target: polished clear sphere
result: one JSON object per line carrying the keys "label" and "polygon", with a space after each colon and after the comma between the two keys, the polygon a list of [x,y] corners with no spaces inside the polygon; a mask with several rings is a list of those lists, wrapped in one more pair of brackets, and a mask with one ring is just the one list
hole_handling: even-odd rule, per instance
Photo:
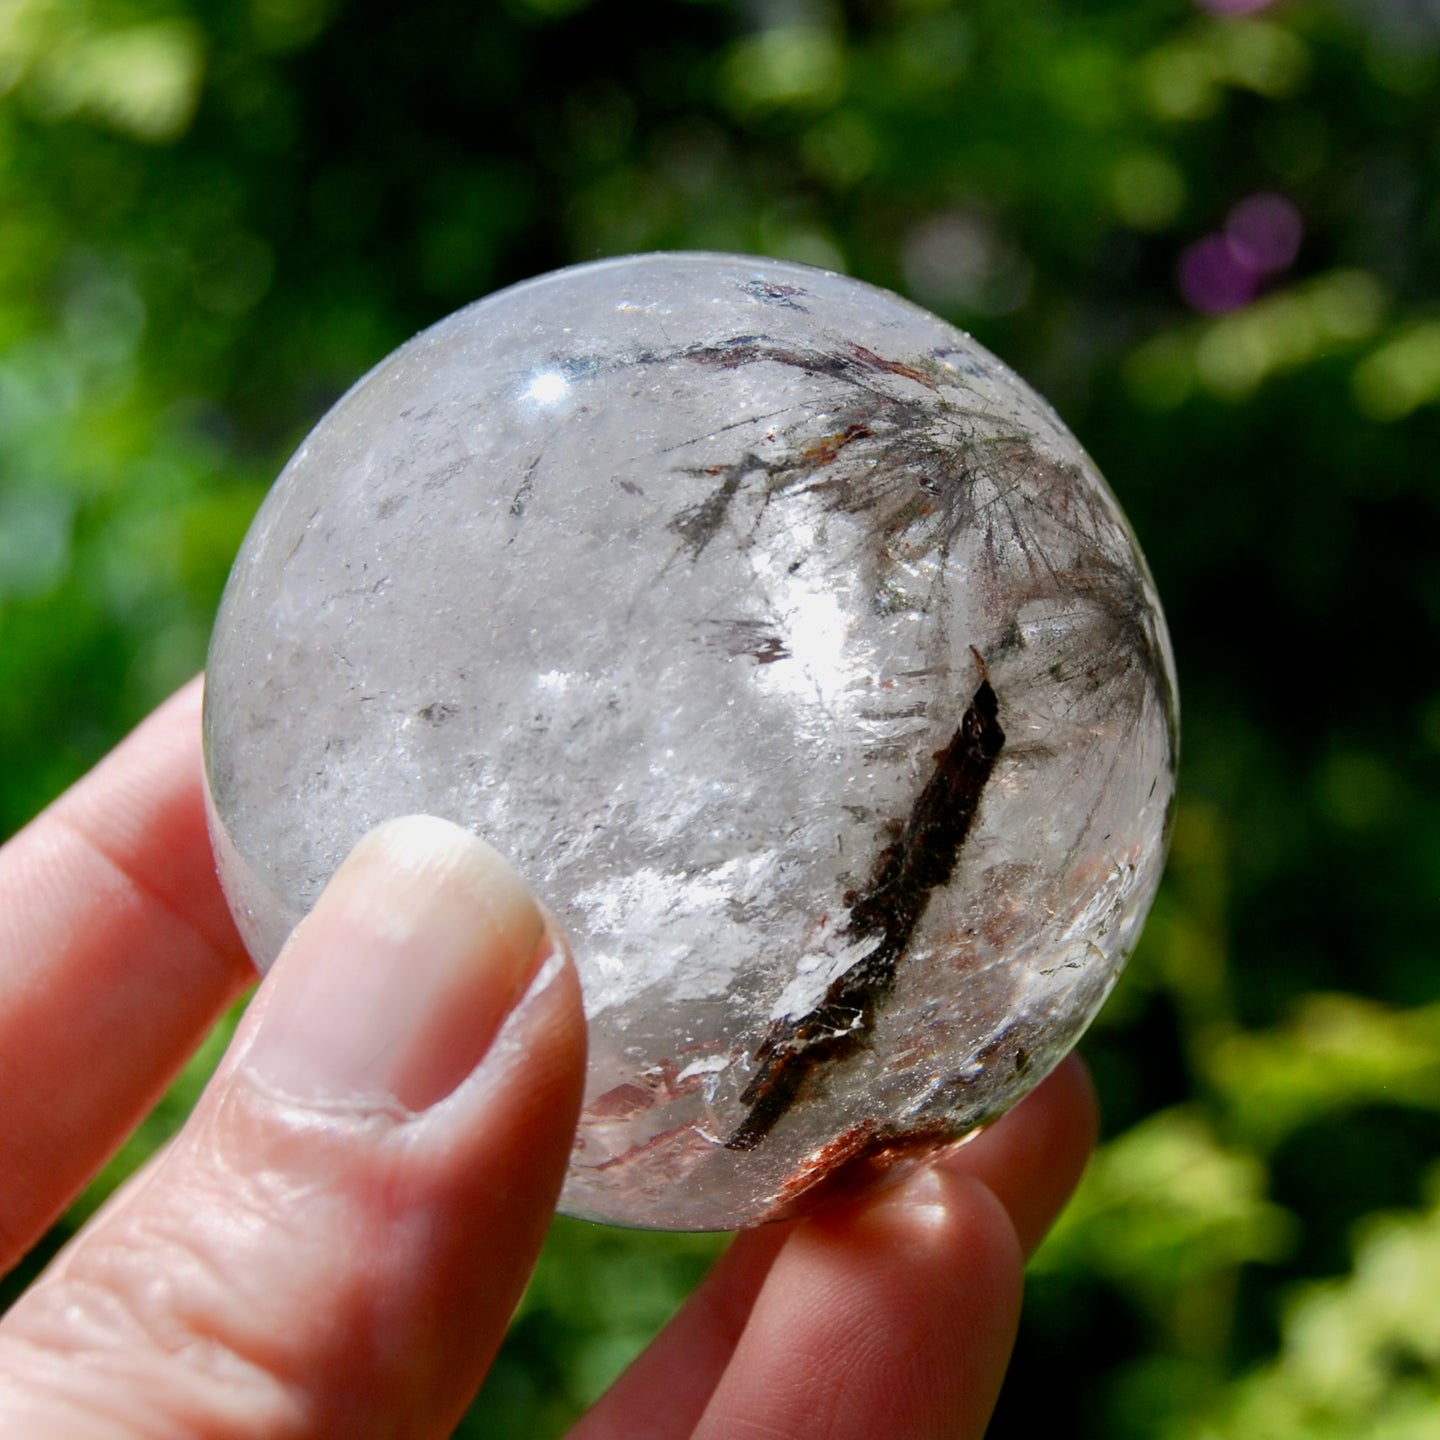
{"label": "polished clear sphere", "polygon": [[1001,1113],[1062,1059],[1111,989],[1157,887],[1174,780],[1175,712],[1171,657],[1155,592],[1122,514],[1092,463],[1042,399],[968,336],[895,296],[839,275],[766,259],[663,253],[578,266],[505,290],[437,324],[381,363],[333,408],[290,461],[255,520],[231,576],[211,646],[205,720],[213,831],[223,881],[252,954],[263,968],[359,836],[388,817],[425,810],[467,825],[504,851],[569,929],[585,990],[592,1043],[589,1082],[562,1208],[634,1226],[727,1229],[797,1212],[822,1196],[894,1175]]}

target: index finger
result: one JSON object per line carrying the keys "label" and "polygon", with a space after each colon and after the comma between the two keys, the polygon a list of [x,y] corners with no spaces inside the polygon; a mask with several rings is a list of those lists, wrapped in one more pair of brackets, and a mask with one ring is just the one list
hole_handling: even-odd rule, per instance
{"label": "index finger", "polygon": [[[901,1356],[908,1367],[937,1340],[970,1326],[953,1362],[911,1388],[905,1399],[953,1422],[959,1434],[983,1428],[1013,1320],[1008,1284],[1018,1286],[1020,1258],[1035,1246],[1078,1182],[1095,1135],[1095,1097],[1083,1065],[1073,1057],[989,1130],[890,1191],[795,1222],[744,1232],[647,1350],[571,1433],[570,1440],[669,1440],[689,1435],[719,1395],[719,1411],[746,1433],[733,1408],[751,1396],[778,1405],[743,1366],[755,1360],[773,1376],[790,1376],[781,1399],[793,1401],[808,1358],[824,1357],[832,1372],[858,1383],[864,1366],[843,1360],[846,1354]],[[870,1397],[877,1410],[853,1396],[848,1418],[856,1434],[923,1433],[900,1426],[894,1395]],[[906,1225],[905,1189],[924,1197],[939,1185],[947,1194],[944,1225]],[[922,1287],[939,1284],[933,1313],[916,1301]],[[777,1410],[770,1415],[776,1433],[827,1433],[776,1422]],[[828,1393],[829,1379],[814,1385],[814,1393]]]}
{"label": "index finger", "polygon": [[43,1232],[155,1102],[187,1056],[253,974],[217,883],[204,817],[200,727],[201,684],[197,678],[161,707],[96,768],[0,849],[0,1095],[0,1160],[7,1182],[0,1190],[0,1273],[9,1268]]}

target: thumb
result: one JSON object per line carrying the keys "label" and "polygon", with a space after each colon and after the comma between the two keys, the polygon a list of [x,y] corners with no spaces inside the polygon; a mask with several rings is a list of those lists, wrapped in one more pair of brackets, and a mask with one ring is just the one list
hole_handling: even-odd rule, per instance
{"label": "thumb", "polygon": [[539,1248],[568,1158],[583,1076],[584,1030],[575,973],[535,902],[508,864],[480,840],[445,822],[421,817],[388,823],[365,839],[341,868],[260,989],[218,1074],[180,1137],[98,1215],[0,1324],[0,1432],[70,1440],[189,1437],[447,1436],[488,1366]]}

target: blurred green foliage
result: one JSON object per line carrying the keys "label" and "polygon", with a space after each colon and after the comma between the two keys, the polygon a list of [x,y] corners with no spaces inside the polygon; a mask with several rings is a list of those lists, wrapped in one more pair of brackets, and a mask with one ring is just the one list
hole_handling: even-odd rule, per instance
{"label": "blurred green foliage", "polygon": [[[1134,521],[1167,602],[1181,671],[1186,749],[1171,871],[1132,968],[1086,1044],[1106,1105],[1108,1137],[1077,1202],[1036,1263],[1016,1365],[991,1433],[1183,1440],[1432,1436],[1440,1431],[1440,987],[1436,981],[1440,904],[1440,568],[1440,4],[1435,0],[1209,0],[674,0],[513,0],[487,7],[446,0],[2,0],[0,31],[0,834],[21,824],[202,661],[210,617],[244,525],[291,446],[349,382],[416,329],[497,286],[573,259],[662,247],[751,250],[837,266],[902,291],[973,330],[1046,392],[1099,460]],[[491,1382],[462,1431],[477,1437],[553,1435],[640,1346],[716,1251],[713,1238],[632,1235],[560,1221]],[[214,1058],[203,1055],[70,1223],[177,1123]],[[1265,250],[1241,216],[1264,213],[1279,226]]]}

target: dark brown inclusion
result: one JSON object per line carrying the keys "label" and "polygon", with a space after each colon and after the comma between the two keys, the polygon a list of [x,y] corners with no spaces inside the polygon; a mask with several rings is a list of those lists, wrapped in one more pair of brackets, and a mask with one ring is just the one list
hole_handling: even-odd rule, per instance
{"label": "dark brown inclusion", "polygon": [[982,668],[982,680],[949,744],[936,755],[936,767],[917,799],[897,840],[880,854],[870,886],[853,903],[843,933],[851,942],[878,941],[867,955],[832,983],[820,1004],[806,1015],[777,1022],[755,1055],[760,1068],[740,1098],[750,1112],[725,1144],[730,1150],[752,1150],[785,1115],[816,1066],[848,1058],[867,1043],[878,1007],[892,988],[897,969],[934,890],[947,884],[978,808],[980,797],[1004,742],[996,695]]}
{"label": "dark brown inclusion", "polygon": [[821,1204],[864,1194],[882,1180],[902,1174],[956,1142],[955,1127],[944,1121],[930,1121],[902,1131],[890,1132],[871,1119],[852,1127],[808,1158],[780,1187],[762,1218],[766,1222],[786,1219]]}

